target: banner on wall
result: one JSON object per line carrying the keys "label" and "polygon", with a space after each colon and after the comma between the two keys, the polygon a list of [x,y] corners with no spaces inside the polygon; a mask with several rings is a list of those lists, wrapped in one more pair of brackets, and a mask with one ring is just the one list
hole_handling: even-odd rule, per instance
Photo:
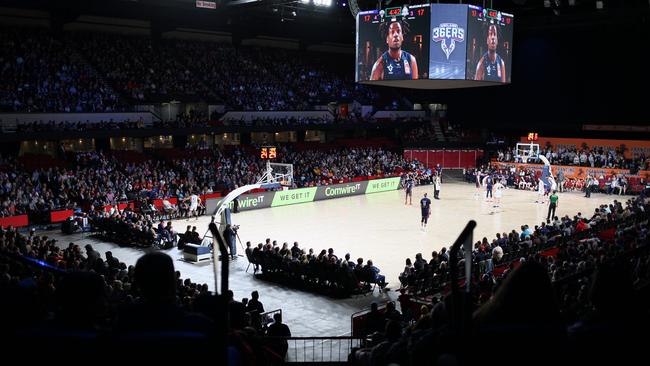
{"label": "banner on wall", "polygon": [[[249,194],[245,194],[239,197],[239,210],[244,211],[272,207],[276,207],[301,203],[373,193],[383,192],[398,189],[401,177],[392,177],[365,181],[353,182],[323,186],[294,189],[283,191],[274,191]],[[209,205],[207,206],[208,212],[213,212],[220,203],[223,198],[208,201]],[[230,202],[229,207],[233,210],[233,202]]]}
{"label": "banner on wall", "polygon": [[393,190],[398,190],[401,177],[395,177],[391,178],[383,179],[368,181],[368,186],[365,193],[375,193],[388,191]]}
{"label": "banner on wall", "polygon": [[[275,192],[262,192],[260,193],[245,194],[238,197],[239,204],[238,209],[240,211],[244,211],[256,209],[265,208],[271,207]],[[221,203],[224,198],[209,200],[209,205],[206,205],[206,209],[208,213],[212,213]],[[234,203],[231,201],[228,206],[232,210],[234,210]]]}
{"label": "banner on wall", "polygon": [[337,198],[350,196],[364,194],[366,193],[366,188],[369,181],[361,181],[357,182],[353,182],[322,187],[317,187],[319,188],[316,192],[315,200],[321,200]]}
{"label": "banner on wall", "polygon": [[[624,144],[626,149],[624,155],[627,159],[636,157],[640,155],[650,156],[650,141],[634,140],[587,139],[579,138],[566,138],[544,137],[539,137],[537,142],[542,150],[549,142],[555,149],[559,148],[582,149],[584,144],[586,144],[590,150],[596,149],[615,150],[619,149]],[[521,136],[521,143],[529,143],[526,136]]]}
{"label": "banner on wall", "polygon": [[272,200],[271,207],[275,207],[294,204],[300,203],[304,203],[314,201],[316,190],[322,187],[310,187],[306,188],[293,189],[284,191],[276,191]]}
{"label": "banner on wall", "polygon": [[[275,207],[308,202],[373,193],[384,192],[398,189],[401,177],[391,177],[323,186],[302,188],[283,191],[274,191],[246,194],[239,197],[239,210],[244,211],[271,207]],[[0,218],[0,226],[5,227],[11,226],[18,227],[29,225],[27,215],[7,217]],[[224,198],[217,193],[203,196],[208,214],[214,212]],[[64,221],[73,214],[73,210],[50,211],[50,221],[54,223]],[[123,209],[127,206],[133,207],[133,202],[127,204],[120,204],[118,208]],[[234,210],[234,202],[229,202],[229,209]],[[106,206],[105,210],[110,210],[111,206]]]}

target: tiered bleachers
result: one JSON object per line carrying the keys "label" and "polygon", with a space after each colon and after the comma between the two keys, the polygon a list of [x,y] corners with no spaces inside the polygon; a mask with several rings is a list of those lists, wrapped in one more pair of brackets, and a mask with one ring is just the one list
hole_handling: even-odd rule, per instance
{"label": "tiered bleachers", "polygon": [[3,65],[0,75],[2,82],[0,89],[0,111],[53,112],[105,112],[125,110],[125,105],[90,65],[86,63],[77,55],[75,47],[66,42],[54,38],[47,29],[13,29],[1,28],[0,33],[0,59]]}
{"label": "tiered bleachers", "polygon": [[[223,150],[183,149],[158,149],[146,154],[132,151],[112,151],[106,155],[94,152],[69,155],[66,161],[40,156],[25,156],[20,159],[21,165],[10,159],[5,164],[14,175],[4,174],[6,182],[0,195],[4,207],[13,207],[2,215],[9,216],[11,211],[17,214],[39,211],[79,208],[86,210],[92,205],[97,208],[146,197],[152,200],[173,197],[186,197],[193,192],[200,194],[226,193],[238,186],[255,183],[261,174],[264,164],[255,148],[248,147]],[[401,171],[405,163],[401,156],[389,150],[371,147],[346,148],[347,145],[339,145],[338,149],[293,151],[289,146],[282,146],[278,162],[294,164],[295,187],[316,186],[350,181],[354,178],[389,176]],[[381,146],[389,143],[379,140],[375,142],[365,141],[365,146]],[[16,185],[22,188],[18,193],[15,189]],[[61,182],[56,184],[48,184],[48,182]]]}

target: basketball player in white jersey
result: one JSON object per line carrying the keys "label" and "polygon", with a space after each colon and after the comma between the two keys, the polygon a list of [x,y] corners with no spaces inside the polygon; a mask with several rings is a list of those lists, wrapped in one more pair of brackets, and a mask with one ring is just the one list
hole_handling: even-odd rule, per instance
{"label": "basketball player in white jersey", "polygon": [[545,202],[545,186],[542,180],[540,178],[538,181],[537,193],[538,191],[537,201],[536,199],[535,203],[539,203],[544,204]]}
{"label": "basketball player in white jersey", "polygon": [[493,187],[494,191],[494,201],[493,208],[499,208],[501,204],[502,194],[503,196],[503,191],[505,187],[501,182],[497,180]]}
{"label": "basketball player in white jersey", "polygon": [[198,221],[198,206],[200,201],[200,197],[194,193],[189,197],[190,205],[189,209],[188,222],[192,215],[194,215]]}

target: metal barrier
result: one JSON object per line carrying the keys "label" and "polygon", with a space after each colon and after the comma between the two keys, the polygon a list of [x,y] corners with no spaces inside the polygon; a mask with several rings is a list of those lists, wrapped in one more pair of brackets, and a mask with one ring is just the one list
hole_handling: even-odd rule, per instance
{"label": "metal barrier", "polygon": [[[351,335],[354,337],[359,337],[364,336],[366,332],[365,325],[365,318],[371,311],[370,307],[356,312],[351,315]],[[378,305],[378,311],[383,314],[386,311],[387,304],[392,301],[387,301]]]}
{"label": "metal barrier", "polygon": [[354,348],[360,348],[364,347],[365,339],[357,337],[290,337],[286,338],[274,337],[267,337],[266,339],[272,342],[281,339],[286,340],[288,347],[287,353],[285,361],[289,363],[294,362],[307,362],[311,363],[326,362],[347,362],[349,355]]}
{"label": "metal barrier", "polygon": [[281,316],[282,314],[282,309],[275,309],[277,310],[273,310],[266,312],[262,313],[259,315],[260,327],[265,330],[268,326],[268,325],[272,324],[274,320],[273,316],[278,312]]}

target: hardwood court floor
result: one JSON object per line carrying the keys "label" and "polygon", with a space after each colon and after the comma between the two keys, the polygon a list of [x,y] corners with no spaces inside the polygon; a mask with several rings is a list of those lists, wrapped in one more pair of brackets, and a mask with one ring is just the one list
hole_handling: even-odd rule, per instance
{"label": "hardwood court floor", "polygon": [[[233,215],[233,223],[240,225],[239,235],[243,243],[250,240],[254,245],[269,238],[280,243],[298,241],[302,248],[313,248],[316,253],[323,249],[333,248],[339,258],[350,252],[353,260],[359,257],[372,260],[386,277],[390,288],[399,288],[398,274],[403,270],[406,257],[414,258],[416,253],[421,252],[426,260],[430,259],[431,252],[451,245],[470,218],[476,220],[478,225],[474,232],[474,241],[487,237],[490,241],[497,232],[508,232],[525,224],[532,227],[546,218],[547,205],[535,204],[536,192],[508,189],[504,191],[501,208],[496,210],[482,198],[475,197],[474,185],[462,183],[445,183],[442,187],[440,200],[432,200],[432,212],[426,232],[421,230],[419,201],[425,192],[432,198],[432,186],[414,187],[413,205],[404,205],[404,190],[243,212]],[[350,331],[350,314],[369,306],[372,301],[382,302],[395,299],[397,293],[376,291],[372,294],[342,300],[296,290],[254,278],[251,270],[245,272],[248,263],[245,257],[239,257],[230,267],[230,286],[238,300],[250,296],[251,291],[258,290],[266,311],[282,308],[285,322],[289,325],[294,336],[344,335]],[[557,215],[575,215],[578,211],[589,217],[597,206],[617,199],[625,201],[628,197],[593,194],[591,198],[584,198],[582,193],[560,193]],[[127,264],[134,264],[143,253],[140,249],[123,248],[111,243],[105,243],[79,235],[60,236],[60,232],[49,234],[58,238],[62,248],[72,241],[84,245],[90,242],[101,254],[110,249],[116,257]],[[176,269],[181,271],[183,278],[191,278],[193,282],[206,283],[214,289],[213,265],[209,262],[191,264],[181,260],[181,252],[175,249],[165,251],[174,258]],[[184,232],[186,225],[196,225],[201,235],[206,231],[211,217],[205,216],[197,220],[174,220],[175,231]],[[243,255],[243,248],[238,245],[238,253]]]}

